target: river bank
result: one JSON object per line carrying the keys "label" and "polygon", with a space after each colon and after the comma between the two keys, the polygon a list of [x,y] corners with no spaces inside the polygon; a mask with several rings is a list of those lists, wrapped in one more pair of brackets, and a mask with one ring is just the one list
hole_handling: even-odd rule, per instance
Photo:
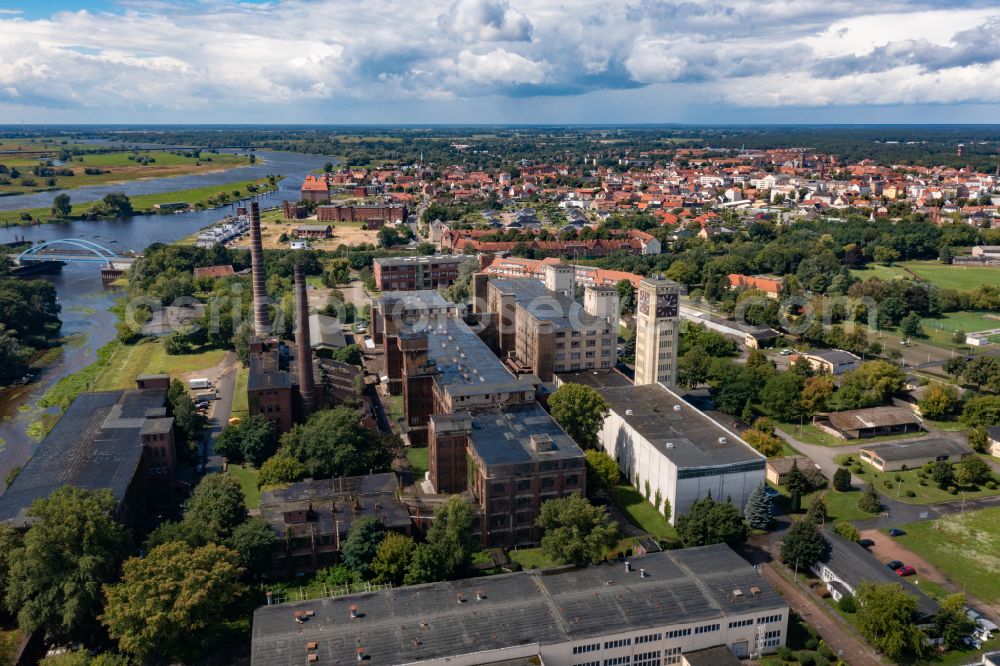
{"label": "river bank", "polygon": [[[98,359],[98,351],[115,338],[116,317],[111,311],[122,291],[103,284],[94,265],[66,265],[57,273],[41,276],[55,285],[62,309],[62,336],[77,336],[73,345],[64,345],[47,366],[40,368],[31,384],[0,390],[0,480],[10,469],[22,465],[33,453],[37,444],[28,429],[40,430],[36,423],[56,418],[60,410],[56,407],[43,407],[39,403],[45,394],[62,378],[80,371]],[[249,200],[243,199],[221,208],[175,215],[135,215],[130,218],[62,221],[45,224],[0,228],[0,242],[10,242],[23,237],[25,241],[40,242],[68,238],[84,238],[121,252],[130,251],[140,253],[150,244],[175,242],[217,222]],[[305,175],[331,161],[330,157],[282,152],[258,153],[258,164],[251,167],[240,167],[239,172],[246,177],[253,169],[259,169],[257,178],[265,178],[269,174],[288,174],[278,184],[278,189],[255,197],[264,207],[280,205],[282,199],[297,200]],[[182,177],[157,180],[159,190],[146,193],[178,192],[171,185],[182,182]],[[144,183],[148,188],[154,181]]]}

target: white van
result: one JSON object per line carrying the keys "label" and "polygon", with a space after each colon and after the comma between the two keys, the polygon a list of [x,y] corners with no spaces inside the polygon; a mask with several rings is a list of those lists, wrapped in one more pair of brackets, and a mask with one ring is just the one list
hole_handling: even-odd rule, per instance
{"label": "white van", "polygon": [[207,378],[195,378],[188,381],[190,389],[195,390],[211,388],[212,384],[211,380]]}

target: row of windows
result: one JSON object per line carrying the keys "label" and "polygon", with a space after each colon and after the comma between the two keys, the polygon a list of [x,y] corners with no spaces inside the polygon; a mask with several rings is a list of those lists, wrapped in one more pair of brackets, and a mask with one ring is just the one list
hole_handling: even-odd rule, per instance
{"label": "row of windows", "polygon": [[662,633],[657,633],[653,634],[635,637],[635,644],[637,645],[652,642],[656,642],[661,641],[663,637]]}
{"label": "row of windows", "polygon": [[618,657],[606,659],[603,661],[604,666],[622,666],[630,664],[631,659],[630,656],[621,656],[623,657]]}
{"label": "row of windows", "polygon": [[598,659],[597,661],[585,662],[575,664],[572,666],[601,666],[601,663]]}
{"label": "row of windows", "polygon": [[665,650],[665,656],[664,663],[669,665],[679,663],[681,659],[681,647],[673,647]]}
{"label": "row of windows", "polygon": [[633,662],[633,666],[660,666],[661,660],[660,662],[661,652],[659,651],[643,653],[635,655]]}
{"label": "row of windows", "polygon": [[572,654],[581,654],[596,651],[600,649],[600,643],[587,644],[589,645],[574,646],[572,649]]}
{"label": "row of windows", "polygon": [[695,478],[728,474],[732,474],[760,470],[764,469],[766,460],[760,460],[710,468],[698,468],[678,469],[677,474],[677,479]]}
{"label": "row of windows", "polygon": [[699,634],[715,632],[720,630],[720,624],[716,623],[717,624],[712,624],[699,626],[694,628],[694,632],[696,635]]}
{"label": "row of windows", "polygon": [[769,647],[776,647],[780,645],[780,638],[776,638],[774,639],[768,639],[763,642],[762,647],[766,648]]}
{"label": "row of windows", "polygon": [[758,618],[757,622],[761,624],[767,624],[780,622],[783,618],[783,614],[777,614]]}
{"label": "row of windows", "polygon": [[669,639],[691,635],[693,629],[689,628],[668,631],[666,634],[667,638]]}
{"label": "row of windows", "polygon": [[764,638],[767,639],[775,638],[780,637],[781,631],[779,630],[775,630],[777,631],[770,631],[765,633]]}
{"label": "row of windows", "polygon": [[604,649],[613,649],[631,645],[633,640],[630,638],[625,639],[619,639],[611,641],[606,641],[604,644]]}
{"label": "row of windows", "polygon": [[728,624],[728,628],[731,629],[740,627],[751,626],[754,622],[752,618],[743,620],[731,622]]}

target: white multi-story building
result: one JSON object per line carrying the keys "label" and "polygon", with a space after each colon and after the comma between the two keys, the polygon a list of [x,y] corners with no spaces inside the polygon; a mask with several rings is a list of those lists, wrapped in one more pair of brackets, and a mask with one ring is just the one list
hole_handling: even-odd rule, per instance
{"label": "white multi-story building", "polygon": [[251,666],[275,666],[293,663],[346,664],[356,662],[376,665],[469,666],[498,663],[555,666],[656,666],[674,664],[725,666],[743,658],[774,652],[786,642],[789,606],[752,566],[723,544],[649,554],[626,564],[610,564],[552,572],[532,571],[391,589],[291,604],[268,605],[254,612]]}
{"label": "white multi-story building", "polygon": [[611,408],[599,434],[601,447],[617,461],[622,472],[653,503],[657,496],[668,503],[660,507],[672,525],[677,516],[685,514],[694,502],[709,495],[718,500],[730,498],[741,513],[751,492],[765,480],[766,458],[747,444],[736,434],[691,405],[662,383],[598,389]]}

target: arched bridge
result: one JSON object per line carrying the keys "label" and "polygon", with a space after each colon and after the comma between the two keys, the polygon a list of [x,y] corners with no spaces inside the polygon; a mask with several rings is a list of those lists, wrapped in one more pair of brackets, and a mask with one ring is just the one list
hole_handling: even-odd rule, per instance
{"label": "arched bridge", "polygon": [[52,262],[90,264],[99,264],[104,267],[126,268],[134,262],[137,257],[123,255],[108,249],[90,240],[73,238],[66,238],[47,241],[34,245],[21,253],[17,257],[17,263],[22,266],[33,263]]}

